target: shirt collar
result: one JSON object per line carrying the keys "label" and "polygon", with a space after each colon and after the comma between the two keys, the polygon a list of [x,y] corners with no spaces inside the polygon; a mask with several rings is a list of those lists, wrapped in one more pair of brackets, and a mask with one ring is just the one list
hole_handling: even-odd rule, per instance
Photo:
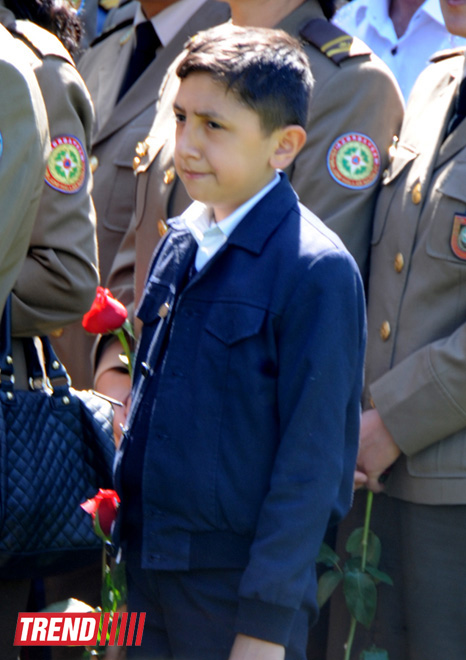
{"label": "shirt collar", "polygon": [[[358,0],[358,6],[356,11],[355,20],[358,25],[364,20],[368,12],[370,12],[379,25],[383,24],[389,17],[388,9],[389,5],[389,0]],[[437,22],[442,25],[444,24],[443,16],[441,10],[439,0],[427,0],[415,11],[420,12],[424,12]]]}
{"label": "shirt collar", "polygon": [[[179,0],[156,14],[151,20],[158,37],[163,46],[167,46],[179,31],[180,29],[207,0]],[[135,14],[134,23],[135,26],[147,20],[143,12],[140,4],[138,2],[138,7]]]}
{"label": "shirt collar", "polygon": [[218,232],[219,229],[226,237],[229,237],[240,222],[259,201],[273,188],[279,183],[280,179],[278,172],[276,172],[273,180],[224,219],[217,223],[214,221],[211,208],[200,202],[194,201],[180,217],[199,245],[204,237],[209,230]]}

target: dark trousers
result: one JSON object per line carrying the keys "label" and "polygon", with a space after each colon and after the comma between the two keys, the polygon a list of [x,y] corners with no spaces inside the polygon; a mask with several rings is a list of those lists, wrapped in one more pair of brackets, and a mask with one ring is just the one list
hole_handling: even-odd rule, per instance
{"label": "dark trousers", "polygon": [[[133,555],[127,559],[128,591],[128,608],[130,612],[146,612],[146,619],[141,647],[127,647],[127,660],[227,660],[235,638],[235,621],[237,609],[239,585],[243,571],[235,569],[214,569],[180,572],[144,570],[140,568],[139,557]],[[308,629],[308,617],[306,611],[302,610],[296,614],[290,645],[286,654],[286,660],[305,660],[305,653]]]}

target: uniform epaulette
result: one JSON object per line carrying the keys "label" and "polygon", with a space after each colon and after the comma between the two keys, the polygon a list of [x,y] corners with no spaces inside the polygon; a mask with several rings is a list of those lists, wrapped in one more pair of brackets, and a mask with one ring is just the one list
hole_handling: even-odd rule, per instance
{"label": "uniform epaulette", "polygon": [[430,61],[434,63],[439,62],[448,58],[461,55],[465,55],[466,51],[466,47],[457,47],[452,49],[442,50],[435,53],[430,57]]}
{"label": "uniform epaulette", "polygon": [[312,19],[300,30],[300,36],[309,43],[315,46],[325,55],[337,65],[349,58],[360,56],[366,56],[372,53],[371,49],[363,42],[357,38],[350,35],[325,19]]}
{"label": "uniform epaulette", "polygon": [[55,56],[63,59],[75,66],[73,58],[57,37],[47,30],[28,20],[18,20],[7,27],[11,34],[19,38],[42,59],[48,56]]}
{"label": "uniform epaulette", "polygon": [[103,41],[113,34],[123,29],[131,26],[134,22],[133,18],[129,18],[113,26],[107,30],[102,33],[91,42],[90,47],[92,47]]}

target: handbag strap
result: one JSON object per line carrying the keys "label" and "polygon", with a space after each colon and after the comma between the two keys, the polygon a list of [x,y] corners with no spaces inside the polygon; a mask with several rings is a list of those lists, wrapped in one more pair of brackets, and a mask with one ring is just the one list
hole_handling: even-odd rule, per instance
{"label": "handbag strap", "polygon": [[[0,325],[0,388],[5,391],[14,392],[14,369],[11,336],[11,293],[5,305]],[[57,356],[48,337],[44,336],[39,338],[42,344],[46,377],[53,393],[63,397],[68,394],[71,380],[64,366]],[[32,337],[22,338],[29,381],[31,389],[36,389],[35,383],[43,381],[43,371],[35,343]]]}

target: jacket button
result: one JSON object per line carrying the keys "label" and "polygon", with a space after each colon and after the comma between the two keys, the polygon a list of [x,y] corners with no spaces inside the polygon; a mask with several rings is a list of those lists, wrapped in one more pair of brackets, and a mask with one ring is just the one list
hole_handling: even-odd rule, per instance
{"label": "jacket button", "polygon": [[416,205],[417,205],[421,202],[422,198],[422,192],[421,183],[417,182],[414,187],[412,191],[412,202]]}
{"label": "jacket button", "polygon": [[389,323],[388,321],[384,321],[381,326],[379,332],[380,332],[380,336],[383,341],[387,341],[390,336],[391,332],[391,328]]}
{"label": "jacket button", "polygon": [[396,254],[394,262],[394,267],[396,272],[400,274],[403,269],[404,265],[404,259],[403,254],[400,252]]}
{"label": "jacket button", "polygon": [[165,170],[163,177],[163,182],[167,185],[171,184],[174,181],[175,177],[175,169],[173,166]]}
{"label": "jacket button", "polygon": [[168,302],[164,302],[159,308],[158,312],[158,316],[164,320],[167,316],[170,310],[170,306]]}
{"label": "jacket button", "polygon": [[148,145],[145,141],[143,142],[138,142],[136,145],[135,150],[136,154],[139,158],[143,158],[147,153],[148,149]]}
{"label": "jacket button", "polygon": [[98,158],[94,155],[92,155],[89,159],[89,164],[91,172],[93,173],[97,170],[99,163]]}
{"label": "jacket button", "polygon": [[133,159],[133,170],[135,170],[139,167],[141,160],[139,156],[135,156]]}
{"label": "jacket button", "polygon": [[163,237],[168,230],[168,227],[166,223],[163,219],[159,219],[157,223],[158,232],[160,237]]}
{"label": "jacket button", "polygon": [[143,362],[142,364],[141,362],[140,371],[141,375],[145,378],[146,377],[150,374],[150,367],[146,364],[148,363]]}

